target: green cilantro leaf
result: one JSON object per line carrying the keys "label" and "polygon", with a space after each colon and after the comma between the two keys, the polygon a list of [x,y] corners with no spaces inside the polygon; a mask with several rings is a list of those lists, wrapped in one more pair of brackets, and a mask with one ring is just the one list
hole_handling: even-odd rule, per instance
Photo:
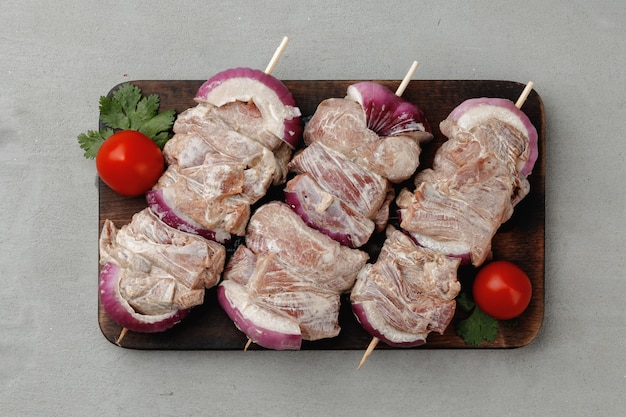
{"label": "green cilantro leaf", "polygon": [[171,136],[170,131],[175,119],[175,110],[169,110],[156,115],[143,123],[137,130],[138,130],[151,138],[162,148]]}
{"label": "green cilantro leaf", "polygon": [[84,155],[88,158],[94,158],[102,142],[116,131],[130,129],[140,131],[150,138],[162,149],[165,144],[172,136],[172,129],[176,116],[175,110],[169,110],[159,113],[160,99],[158,95],[154,94],[144,97],[139,87],[128,83],[123,83],[109,96],[102,96],[99,101],[100,121],[106,128],[98,132],[89,131],[78,136],[79,145],[85,151]]}
{"label": "green cilantro leaf", "polygon": [[[142,98],[136,105],[135,109],[126,111],[132,111],[132,117],[129,115],[133,122],[139,125],[144,124],[157,115],[160,101],[158,96],[156,94],[152,94],[152,95]],[[139,128],[137,126],[136,130]]]}
{"label": "green cilantro leaf", "polygon": [[485,341],[490,342],[494,342],[497,336],[499,328],[499,324],[498,320],[484,313],[466,293],[462,292],[456,299],[458,307],[465,312],[470,313],[468,317],[459,321],[456,325],[456,333],[459,337],[463,338],[466,344],[472,346],[479,346]]}
{"label": "green cilantro leaf", "polygon": [[78,141],[81,148],[85,151],[84,153],[84,157],[94,159],[102,143],[110,136],[115,132],[111,129],[103,129],[105,130],[97,131],[89,130],[85,135],[85,133],[78,135]]}
{"label": "green cilantro leaf", "polygon": [[479,346],[484,340],[488,342],[494,342],[498,333],[498,321],[495,319],[489,316],[477,307],[475,307],[469,317],[459,322],[456,327],[457,334],[465,340],[466,344],[473,346]]}
{"label": "green cilantro leaf", "polygon": [[122,130],[130,128],[130,124],[121,104],[112,97],[104,96],[100,98],[100,104],[99,108],[100,112],[100,121],[107,126],[114,129],[120,129]]}
{"label": "green cilantro leaf", "polygon": [[117,90],[112,94],[112,99],[120,104],[123,110],[127,115],[135,111],[140,100],[141,100],[142,96],[141,90],[136,86],[129,83],[126,83],[119,86]]}

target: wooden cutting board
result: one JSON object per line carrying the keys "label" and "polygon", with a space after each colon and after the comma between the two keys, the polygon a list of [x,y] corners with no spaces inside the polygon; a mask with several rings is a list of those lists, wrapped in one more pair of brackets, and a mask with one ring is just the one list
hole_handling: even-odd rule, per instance
{"label": "wooden cutting board", "polygon": [[[522,108],[537,129],[539,136],[539,156],[530,179],[531,193],[518,205],[512,218],[502,226],[493,241],[494,259],[505,259],[516,263],[530,276],[533,286],[533,296],[528,308],[519,319],[517,327],[501,326],[496,342],[483,344],[480,348],[511,348],[524,346],[533,340],[541,327],[544,313],[545,217],[545,121],[543,103],[536,91],[532,91]],[[247,340],[217,304],[215,289],[207,290],[205,304],[194,308],[185,320],[166,332],[156,334],[126,333],[120,346],[137,349],[210,350],[243,349]],[[516,101],[525,84],[508,81],[474,80],[413,80],[409,84],[402,97],[420,106],[433,128],[435,139],[424,147],[420,168],[431,166],[435,150],[447,139],[439,132],[439,124],[455,107],[466,99],[480,97],[500,97]],[[344,97],[348,85],[362,80],[283,81],[293,94],[304,117],[312,115],[321,101],[331,97]],[[364,350],[372,338],[360,326],[352,314],[346,296],[342,301],[340,316],[341,333],[337,338],[303,343],[302,349],[345,350]],[[192,98],[203,81],[132,81],[145,95],[155,93],[161,96],[161,109],[174,109],[179,112],[196,105]],[[116,194],[100,181],[99,186],[99,231],[105,219],[110,219],[119,227],[129,222],[132,215],[146,207],[145,198],[127,198]],[[430,334],[426,345],[414,349],[451,348],[470,348],[455,333],[454,324],[456,318],[443,335]],[[98,319],[103,335],[114,343],[122,329],[104,311],[98,299]],[[469,286],[477,270],[464,266],[459,272],[459,279],[464,286]],[[382,246],[382,237],[374,236],[366,249],[374,255]],[[401,80],[377,80],[395,92]],[[270,198],[281,198],[282,188],[269,191]],[[393,349],[382,343],[376,349]],[[253,344],[249,349],[263,349]],[[226,248],[232,254],[234,245]]]}

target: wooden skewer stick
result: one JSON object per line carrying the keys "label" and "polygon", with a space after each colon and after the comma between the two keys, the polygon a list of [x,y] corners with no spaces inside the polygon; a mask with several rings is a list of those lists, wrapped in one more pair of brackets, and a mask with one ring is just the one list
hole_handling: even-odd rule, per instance
{"label": "wooden skewer stick", "polygon": [[[413,62],[407,73],[400,84],[395,93],[396,96],[401,97],[406,89],[413,75],[417,69],[419,65],[418,61],[413,61]],[[373,337],[361,359],[361,360],[357,368],[359,370],[371,354],[378,344],[380,340],[376,337]]]}
{"label": "wooden skewer stick", "polygon": [[[285,36],[279,46],[274,53],[264,72],[265,74],[270,75],[273,71],[284,51],[289,41],[289,38]],[[253,99],[251,97],[248,101],[249,105],[253,103]]]}
{"label": "wooden skewer stick", "polygon": [[278,48],[276,50],[274,54],[264,72],[268,75],[272,73],[275,67],[286,47],[289,41],[289,38],[285,36],[282,41]]}
{"label": "wooden skewer stick", "polygon": [[244,351],[247,351],[250,346],[253,342],[252,339],[248,338],[247,342],[244,348]]}
{"label": "wooden skewer stick", "polygon": [[[273,71],[284,51],[286,47],[289,42],[289,37],[285,36],[276,50],[273,55],[264,72],[270,76]],[[244,351],[247,351],[253,342],[249,337],[244,347]],[[248,103],[250,104],[253,100],[251,98]]]}
{"label": "wooden skewer stick", "polygon": [[399,97],[403,94],[411,79],[413,75],[417,69],[419,65],[418,61],[413,61],[413,62],[407,73],[398,88],[395,93],[395,95]]}
{"label": "wooden skewer stick", "polygon": [[376,347],[379,342],[379,340],[377,337],[373,337],[365,352],[362,357],[357,369],[358,370],[360,369],[371,354]]}
{"label": "wooden skewer stick", "polygon": [[532,81],[529,81],[524,89],[520,95],[515,105],[518,109],[522,109],[521,108],[528,97],[533,88],[534,84]]}
{"label": "wooden skewer stick", "polygon": [[118,337],[115,342],[117,344],[115,345],[121,346],[121,342],[122,340],[125,336],[128,330],[126,327],[123,327]]}

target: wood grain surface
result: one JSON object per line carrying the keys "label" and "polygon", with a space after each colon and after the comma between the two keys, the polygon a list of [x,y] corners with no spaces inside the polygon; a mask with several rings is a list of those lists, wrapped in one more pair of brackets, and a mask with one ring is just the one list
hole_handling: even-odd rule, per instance
{"label": "wood grain surface", "polygon": [[[539,157],[530,178],[531,192],[518,206],[512,218],[500,228],[493,241],[493,258],[513,261],[526,271],[533,283],[533,296],[528,308],[519,319],[516,327],[500,326],[498,337],[493,343],[485,343],[477,348],[514,348],[526,345],[534,339],[542,324],[544,312],[545,222],[545,122],[543,103],[536,91],[532,91],[522,108],[539,132]],[[185,320],[166,332],[156,334],[126,333],[120,346],[137,349],[189,350],[242,350],[247,340],[217,304],[215,289],[207,290],[204,304],[194,308]],[[466,99],[480,97],[500,97],[516,101],[525,84],[509,81],[477,80],[413,80],[409,84],[402,97],[420,106],[433,128],[434,140],[424,146],[420,168],[431,166],[435,150],[447,139],[439,132],[439,123],[446,118],[452,109]],[[283,82],[292,92],[304,117],[314,114],[319,102],[329,97],[344,97],[348,85],[361,80],[300,80]],[[148,81],[131,81],[146,94],[158,93],[161,98],[161,109],[175,109],[178,113],[195,105],[193,98],[203,80]],[[340,315],[341,334],[336,338],[303,343],[302,349],[347,350],[366,348],[371,338],[360,326],[352,314],[346,295],[342,300]],[[99,231],[105,219],[110,219],[119,227],[129,222],[132,215],[147,206],[144,198],[127,198],[116,194],[99,181]],[[466,345],[455,333],[454,324],[461,314],[457,311],[457,316],[443,335],[431,334],[426,344],[413,349],[452,348],[475,348]],[[122,329],[103,310],[98,299],[98,319],[101,330],[106,339],[114,343]],[[470,286],[476,271],[473,267],[462,267],[459,272],[459,279],[463,286]],[[374,236],[366,248],[374,257],[382,244],[382,236]],[[395,91],[401,80],[376,80]],[[268,192],[268,199],[281,198],[282,187]],[[240,241],[236,241],[227,248],[229,255]],[[382,343],[376,349],[394,349]],[[249,349],[264,349],[253,344]]]}

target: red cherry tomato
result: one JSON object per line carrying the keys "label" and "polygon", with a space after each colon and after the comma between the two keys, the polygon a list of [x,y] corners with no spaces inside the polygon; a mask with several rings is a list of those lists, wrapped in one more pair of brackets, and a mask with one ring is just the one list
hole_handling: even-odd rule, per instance
{"label": "red cherry tomato", "polygon": [[127,196],[137,196],[145,193],[154,186],[164,171],[164,159],[159,146],[143,133],[131,130],[124,130],[116,133],[105,140],[100,147],[96,156],[96,165],[99,176],[111,189],[120,194]]}
{"label": "red cherry tomato", "polygon": [[506,320],[514,318],[522,314],[529,304],[531,299],[532,291],[532,285],[526,273],[513,263],[506,261],[495,261],[486,265],[478,272],[473,285],[473,297],[478,307],[487,314],[499,320]]}

